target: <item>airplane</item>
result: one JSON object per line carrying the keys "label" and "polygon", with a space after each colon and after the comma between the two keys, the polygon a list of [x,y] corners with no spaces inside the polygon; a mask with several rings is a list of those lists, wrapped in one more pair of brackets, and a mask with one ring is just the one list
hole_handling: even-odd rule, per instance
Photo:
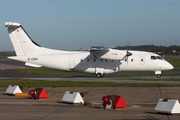
{"label": "airplane", "polygon": [[117,72],[126,71],[154,71],[156,76],[161,78],[161,71],[165,70],[169,70],[174,69],[172,65],[157,54],[149,52],[142,51],[128,50],[119,50],[111,48],[107,48],[102,46],[94,46],[90,49],[86,51],[72,51],[58,50],[42,47],[35,42],[31,38],[27,33],[21,24],[16,22],[5,22],[5,27],[7,27],[8,32],[16,54],[16,56],[11,56],[7,58],[19,61],[24,62],[26,66],[36,67],[37,68],[41,67],[59,70],[68,71],[77,71],[95,74],[98,78],[102,77],[106,74]]}

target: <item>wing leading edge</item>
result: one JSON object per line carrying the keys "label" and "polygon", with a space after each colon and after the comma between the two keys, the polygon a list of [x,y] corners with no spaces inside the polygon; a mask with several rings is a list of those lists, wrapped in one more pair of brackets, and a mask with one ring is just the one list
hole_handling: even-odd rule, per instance
{"label": "wing leading edge", "polygon": [[94,46],[92,47],[91,47],[90,51],[91,55],[93,55],[97,60],[97,58],[111,60],[122,60],[126,54],[126,51],[113,49],[109,48],[106,48],[102,46]]}

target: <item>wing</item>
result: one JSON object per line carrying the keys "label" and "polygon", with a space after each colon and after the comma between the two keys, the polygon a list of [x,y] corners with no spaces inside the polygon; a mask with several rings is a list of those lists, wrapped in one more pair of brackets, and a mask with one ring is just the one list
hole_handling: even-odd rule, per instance
{"label": "wing", "polygon": [[93,46],[92,48],[91,46],[90,53],[96,58],[101,58],[101,56],[102,56],[108,52],[110,50],[102,46]]}
{"label": "wing", "polygon": [[125,54],[126,56],[126,51],[124,50],[119,50],[108,48],[106,48],[102,46],[95,46],[91,47],[90,51],[91,55],[93,55],[97,60],[97,58],[111,60],[120,60],[124,59]]}

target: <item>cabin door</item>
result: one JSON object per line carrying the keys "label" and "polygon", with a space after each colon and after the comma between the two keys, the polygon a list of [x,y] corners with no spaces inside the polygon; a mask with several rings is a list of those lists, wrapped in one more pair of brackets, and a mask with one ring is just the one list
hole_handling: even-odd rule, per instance
{"label": "cabin door", "polygon": [[74,58],[72,56],[69,60],[69,69],[72,70],[74,69]]}

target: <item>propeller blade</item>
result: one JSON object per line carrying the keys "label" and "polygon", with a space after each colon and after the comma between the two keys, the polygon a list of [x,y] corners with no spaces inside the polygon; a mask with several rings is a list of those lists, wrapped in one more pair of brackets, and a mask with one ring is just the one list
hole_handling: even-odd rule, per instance
{"label": "propeller blade", "polygon": [[131,56],[133,54],[127,51],[126,57],[127,56]]}

